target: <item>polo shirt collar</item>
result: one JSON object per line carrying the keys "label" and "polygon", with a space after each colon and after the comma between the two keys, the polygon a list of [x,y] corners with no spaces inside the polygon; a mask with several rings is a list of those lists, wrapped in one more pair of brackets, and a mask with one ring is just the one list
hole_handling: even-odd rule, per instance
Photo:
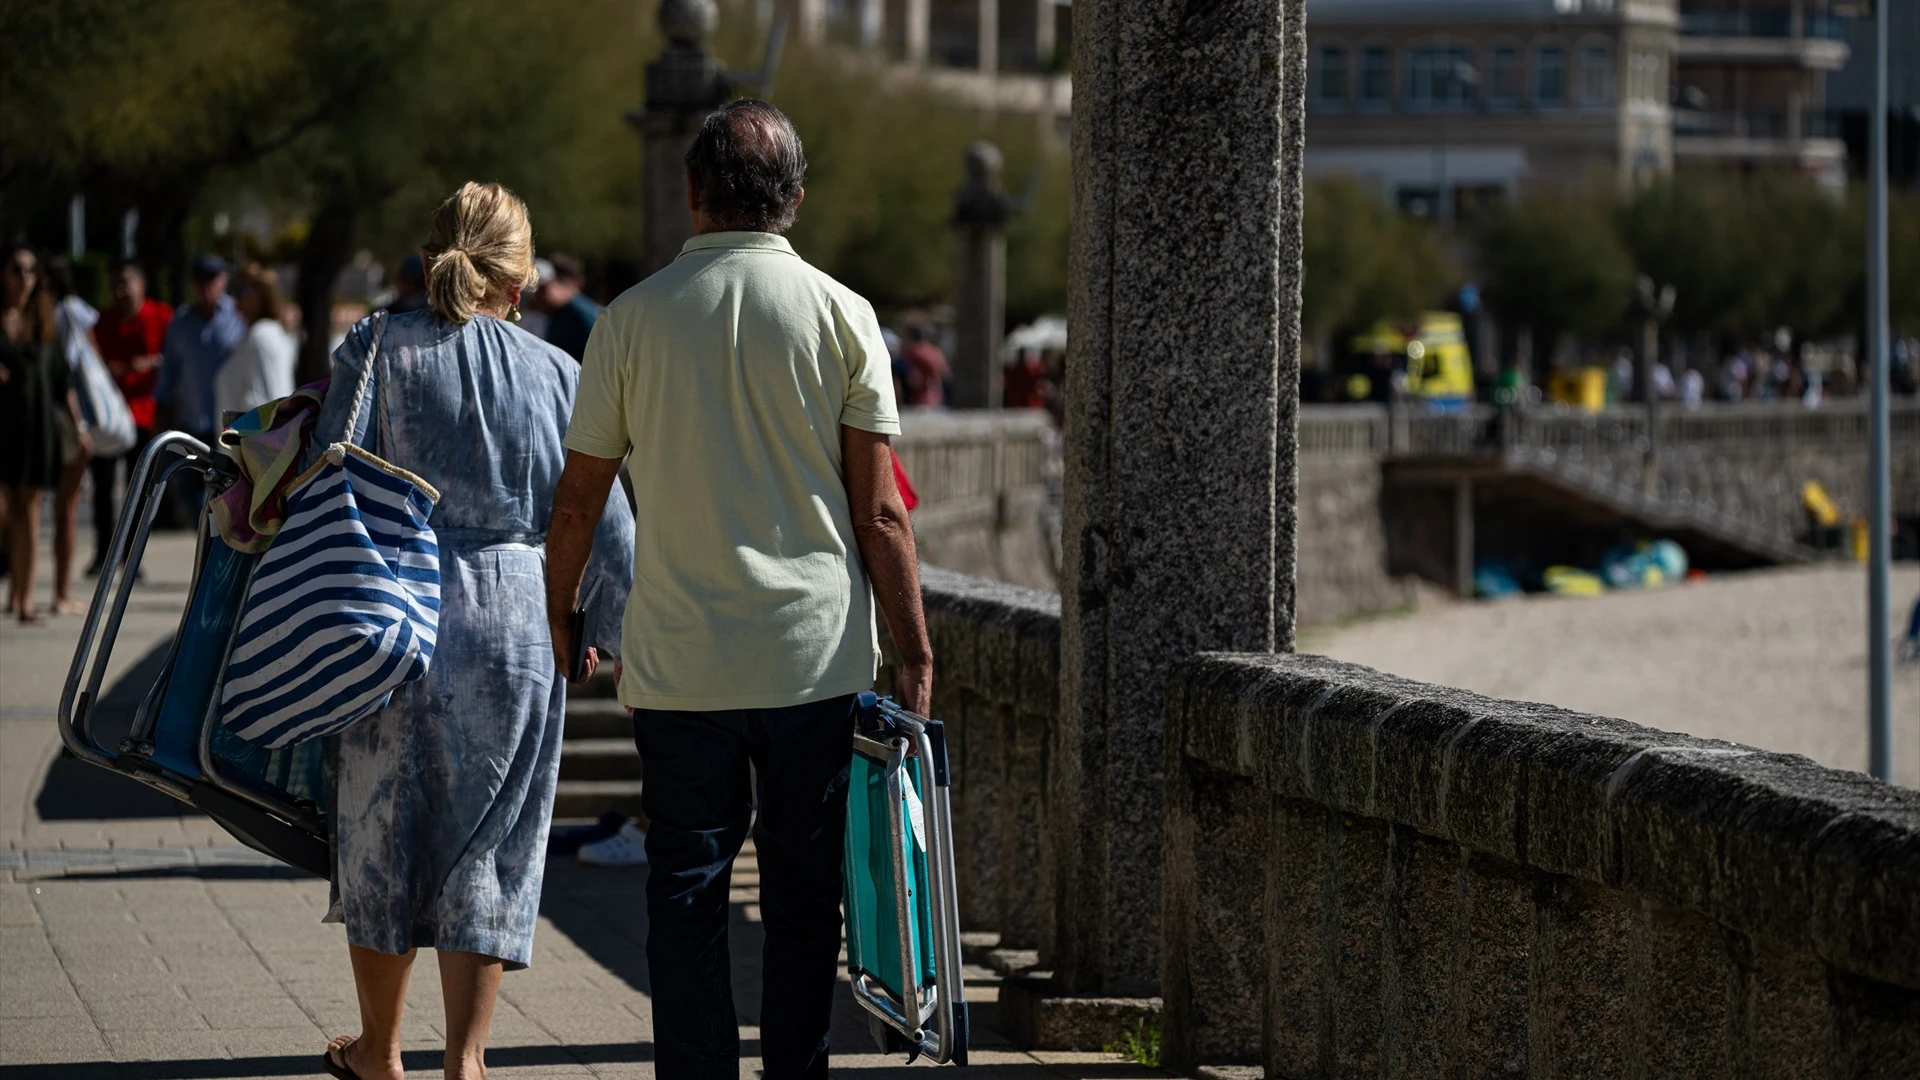
{"label": "polo shirt collar", "polygon": [[687,240],[683,246],[681,255],[703,250],[727,249],[768,251],[797,256],[786,238],[777,234],[753,231],[723,231],[696,235]]}

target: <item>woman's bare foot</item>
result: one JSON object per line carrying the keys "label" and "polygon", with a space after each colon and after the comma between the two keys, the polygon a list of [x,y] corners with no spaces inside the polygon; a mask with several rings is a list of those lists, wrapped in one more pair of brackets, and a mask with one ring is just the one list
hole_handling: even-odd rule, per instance
{"label": "woman's bare foot", "polygon": [[50,608],[50,613],[57,616],[80,614],[85,609],[73,599],[60,599],[54,601]]}
{"label": "woman's bare foot", "polygon": [[14,610],[19,623],[26,625],[35,625],[43,622],[43,616],[31,608],[19,608]]}
{"label": "woman's bare foot", "polygon": [[328,1044],[325,1054],[331,1071],[342,1078],[353,1077],[359,1080],[403,1080],[404,1070],[397,1055],[388,1061],[374,1061],[372,1052],[360,1050],[359,1035],[340,1036]]}

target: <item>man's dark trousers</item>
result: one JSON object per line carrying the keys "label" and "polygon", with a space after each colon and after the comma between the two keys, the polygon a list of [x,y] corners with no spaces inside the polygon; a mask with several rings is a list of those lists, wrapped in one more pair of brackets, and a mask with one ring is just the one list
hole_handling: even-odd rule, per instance
{"label": "man's dark trousers", "polygon": [[[738,1026],[732,999],[728,941],[729,883],[732,864],[752,824],[760,874],[760,902],[765,938],[760,1033],[765,1080],[824,1080],[827,1074],[828,1034],[840,947],[843,841],[855,698],[849,695],[791,707],[710,712],[634,710],[635,739],[646,769],[643,808],[651,821],[646,846],[650,867],[647,897],[650,924],[647,947],[652,994],[656,1068],[661,1080],[739,1080]],[[754,816],[751,777],[757,775],[759,812]]]}

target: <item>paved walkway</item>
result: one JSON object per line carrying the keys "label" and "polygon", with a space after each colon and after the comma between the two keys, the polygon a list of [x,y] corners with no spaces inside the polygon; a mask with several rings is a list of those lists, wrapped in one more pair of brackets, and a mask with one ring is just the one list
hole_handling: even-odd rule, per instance
{"label": "paved walkway", "polygon": [[[70,616],[39,628],[0,625],[0,1076],[12,1080],[226,1080],[325,1076],[316,1066],[327,1038],[359,1029],[341,930],[319,923],[327,886],[243,848],[212,823],[121,777],[59,757],[53,714],[81,619]],[[651,1077],[650,1000],[645,959],[644,871],[598,870],[561,858],[550,863],[532,966],[505,979],[488,1058],[495,1078]],[[149,580],[136,594],[114,660],[114,701],[136,701],[184,602],[192,549],[182,537],[161,537],[147,562]],[[973,1072],[1010,1080],[1125,1080],[1159,1075],[1099,1053],[1030,1055],[1011,1050],[992,1030],[995,987],[987,972],[973,969],[969,995],[978,1011]],[[737,870],[732,911],[736,993],[746,1054],[755,1053],[760,940],[756,872],[749,852]],[[411,990],[404,1036],[410,1073],[439,1076],[441,1003],[433,958],[423,953]],[[835,1071],[884,1080],[909,1067],[873,1052],[862,1016],[843,987],[835,1020]],[[758,1076],[758,1061],[743,1060],[742,1077]]]}

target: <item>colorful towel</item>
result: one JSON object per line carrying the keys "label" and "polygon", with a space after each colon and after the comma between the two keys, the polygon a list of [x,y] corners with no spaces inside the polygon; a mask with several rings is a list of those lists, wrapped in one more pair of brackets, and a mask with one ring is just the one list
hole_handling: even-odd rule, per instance
{"label": "colorful towel", "polygon": [[284,522],[287,487],[296,478],[330,380],[322,380],[299,388],[291,395],[271,401],[235,418],[221,434],[218,442],[238,464],[242,477],[212,502],[213,525],[227,543],[239,551],[257,554],[266,550]]}

